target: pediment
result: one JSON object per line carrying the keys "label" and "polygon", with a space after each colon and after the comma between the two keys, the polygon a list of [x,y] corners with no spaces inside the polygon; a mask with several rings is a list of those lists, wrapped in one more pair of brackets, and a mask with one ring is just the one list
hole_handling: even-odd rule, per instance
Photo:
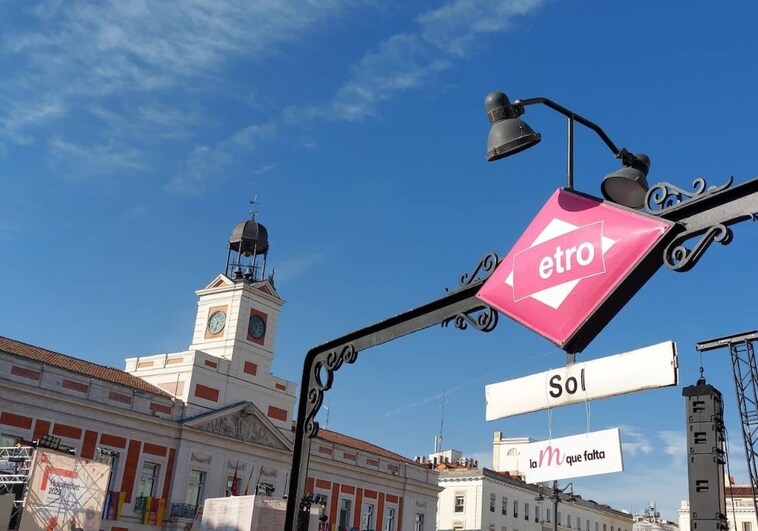
{"label": "pediment", "polygon": [[267,279],[253,284],[253,288],[267,295],[275,298],[279,300],[282,300],[270,279]]}
{"label": "pediment", "polygon": [[278,295],[271,285],[268,281],[264,282],[263,282],[258,285],[256,285],[256,289],[265,293],[272,296],[279,298]]}
{"label": "pediment", "polygon": [[291,444],[253,403],[244,403],[214,412],[208,413],[186,420],[185,425],[205,432],[238,440],[244,442],[268,447],[279,450],[291,450]]}
{"label": "pediment", "polygon": [[225,287],[230,287],[234,285],[234,282],[223,274],[219,274],[207,285],[202,289],[211,289],[220,287],[224,286]]}

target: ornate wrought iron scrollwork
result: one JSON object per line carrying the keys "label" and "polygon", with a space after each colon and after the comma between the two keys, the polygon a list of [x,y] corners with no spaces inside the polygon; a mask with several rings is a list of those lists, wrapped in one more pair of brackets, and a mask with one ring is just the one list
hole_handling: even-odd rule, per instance
{"label": "ornate wrought iron scrollwork", "polygon": [[499,257],[493,252],[489,252],[484,255],[475,268],[473,272],[469,273],[463,273],[460,277],[460,286],[468,286],[476,279],[480,272],[485,273],[480,279],[483,280],[489,277],[499,263]]}
{"label": "ornate wrought iron scrollwork", "polygon": [[490,332],[495,328],[498,322],[498,312],[491,307],[485,304],[481,305],[451,317],[442,322],[442,326],[447,326],[452,321],[455,327],[461,330],[466,330],[470,325],[482,332]]}
{"label": "ornate wrought iron scrollwork", "polygon": [[648,190],[645,200],[645,210],[649,213],[656,215],[660,215],[672,208],[684,202],[690,201],[725,190],[731,186],[734,178],[730,176],[726,183],[720,186],[716,185],[708,186],[704,178],[695,178],[692,183],[693,191],[685,190],[667,182],[660,182],[655,184]]}
{"label": "ornate wrought iron scrollwork", "polygon": [[[664,252],[664,260],[667,266],[674,271],[679,272],[685,272],[691,270],[696,264],[703,254],[714,241],[726,245],[731,242],[733,235],[732,229],[723,224],[716,224],[705,231],[689,232],[684,232],[676,236],[674,240],[669,243]],[[697,236],[698,234],[702,234],[700,238],[691,249],[687,248],[683,243]]]}
{"label": "ornate wrought iron scrollwork", "polygon": [[353,364],[357,359],[358,353],[352,344],[347,344],[338,349],[321,353],[317,357],[312,366],[311,385],[308,391],[307,400],[308,404],[304,427],[305,436],[312,437],[317,436],[319,425],[315,418],[323,402],[323,393],[331,388],[335,372],[341,368],[344,363]]}
{"label": "ornate wrought iron scrollwork", "polygon": [[[485,332],[490,332],[496,327],[498,320],[498,312],[486,304],[482,304],[470,308],[449,317],[442,321],[441,325],[446,328],[452,321],[455,327],[461,330],[465,330],[470,326],[478,330]],[[460,277],[460,286],[464,288],[469,286],[476,281],[482,282],[488,278],[494,271],[500,262],[496,253],[492,252],[487,252],[482,258],[471,273],[463,273]]]}

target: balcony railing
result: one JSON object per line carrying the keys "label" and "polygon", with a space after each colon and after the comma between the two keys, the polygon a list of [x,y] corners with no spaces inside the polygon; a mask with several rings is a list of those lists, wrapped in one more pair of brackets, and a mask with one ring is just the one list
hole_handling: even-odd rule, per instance
{"label": "balcony railing", "polygon": [[194,519],[197,509],[197,505],[182,503],[172,503],[170,507],[170,518],[179,518]]}
{"label": "balcony railing", "polygon": [[134,508],[134,512],[142,512],[146,504],[148,497],[136,497],[135,500],[133,507]]}

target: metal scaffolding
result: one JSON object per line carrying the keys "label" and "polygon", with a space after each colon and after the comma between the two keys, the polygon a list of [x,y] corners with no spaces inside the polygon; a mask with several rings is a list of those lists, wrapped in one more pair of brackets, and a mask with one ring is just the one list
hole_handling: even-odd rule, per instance
{"label": "metal scaffolding", "polygon": [[[11,514],[11,518],[8,523],[8,529],[18,529],[32,462],[33,447],[26,447],[0,447],[0,495],[14,495],[14,503]],[[0,523],[0,528],[6,524]]]}
{"label": "metal scaffolding", "polygon": [[753,501],[756,514],[758,514],[758,499],[755,494],[758,487],[758,470],[757,465],[758,443],[758,368],[756,361],[754,343],[758,338],[758,331],[753,330],[748,332],[714,339],[698,343],[695,348],[701,352],[727,347],[729,348],[741,424],[750,482],[753,490]]}

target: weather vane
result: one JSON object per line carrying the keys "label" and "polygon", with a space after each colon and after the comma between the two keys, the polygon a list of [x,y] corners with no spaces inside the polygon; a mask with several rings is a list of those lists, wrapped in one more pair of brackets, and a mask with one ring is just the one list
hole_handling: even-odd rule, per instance
{"label": "weather vane", "polygon": [[[257,193],[248,203],[252,206],[251,207],[257,204],[258,204]],[[255,220],[257,213],[252,207],[249,211],[250,217],[251,215],[251,220]]]}

